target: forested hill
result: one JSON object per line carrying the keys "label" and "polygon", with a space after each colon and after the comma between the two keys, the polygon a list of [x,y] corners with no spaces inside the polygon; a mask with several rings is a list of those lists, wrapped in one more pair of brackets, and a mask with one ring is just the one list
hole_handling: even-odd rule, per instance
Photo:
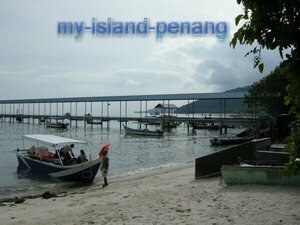
{"label": "forested hill", "polygon": [[[220,111],[220,100],[198,100],[193,103],[188,104],[184,105],[178,109],[178,113],[186,113],[194,111],[196,113],[219,113]],[[249,112],[250,110],[246,104],[245,105],[242,99],[233,99],[231,100],[227,100],[226,103],[226,111],[229,112],[233,113],[242,112]],[[245,93],[249,90],[250,86],[246,86],[244,87],[240,87],[233,89],[231,89],[224,92],[245,92]]]}
{"label": "forested hill", "polygon": [[249,90],[251,86],[245,86],[244,87],[240,87],[233,89],[227,90],[224,92],[248,92],[248,90]]}

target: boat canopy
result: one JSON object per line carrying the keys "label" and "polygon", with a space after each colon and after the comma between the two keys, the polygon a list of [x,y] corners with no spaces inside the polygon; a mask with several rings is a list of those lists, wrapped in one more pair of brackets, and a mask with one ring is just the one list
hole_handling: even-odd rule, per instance
{"label": "boat canopy", "polygon": [[58,136],[52,135],[36,134],[32,134],[34,135],[23,135],[24,138],[31,140],[40,141],[45,143],[57,145],[58,144],[78,143],[85,143],[87,142],[72,139]]}

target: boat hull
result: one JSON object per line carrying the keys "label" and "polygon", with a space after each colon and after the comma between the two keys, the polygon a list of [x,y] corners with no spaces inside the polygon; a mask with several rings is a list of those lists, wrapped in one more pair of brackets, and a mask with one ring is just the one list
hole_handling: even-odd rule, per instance
{"label": "boat hull", "polygon": [[63,129],[68,127],[69,124],[67,123],[48,123],[47,126],[49,128],[63,128]]}
{"label": "boat hull", "polygon": [[100,120],[99,122],[95,121],[87,121],[87,124],[96,125],[102,125],[102,123]]}
{"label": "boat hull", "polygon": [[196,125],[192,126],[193,128],[194,129],[199,129],[214,130],[219,130],[219,126],[217,125]]}
{"label": "boat hull", "polygon": [[45,162],[41,160],[37,159],[33,159],[23,154],[17,153],[17,157],[19,162],[19,166],[25,168],[29,169],[38,173],[48,175],[56,180],[65,181],[77,181],[92,182],[94,179],[99,169],[101,162],[100,158],[99,158],[83,163],[71,165],[66,166],[53,164],[54,163]]}

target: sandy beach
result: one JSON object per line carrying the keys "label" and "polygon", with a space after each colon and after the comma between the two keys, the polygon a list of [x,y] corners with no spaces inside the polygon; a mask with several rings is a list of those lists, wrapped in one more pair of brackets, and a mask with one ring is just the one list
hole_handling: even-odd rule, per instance
{"label": "sandy beach", "polygon": [[0,206],[0,218],[1,224],[79,224],[213,224],[300,224],[300,187],[290,187],[255,185],[226,186],[219,177],[194,180],[194,164],[190,163],[183,167],[174,169],[165,170],[128,180],[114,179],[107,188],[102,189],[102,183],[97,183],[93,186],[79,189],[69,193],[64,197],[59,197],[47,199],[40,198],[26,199],[24,203],[11,206]]}

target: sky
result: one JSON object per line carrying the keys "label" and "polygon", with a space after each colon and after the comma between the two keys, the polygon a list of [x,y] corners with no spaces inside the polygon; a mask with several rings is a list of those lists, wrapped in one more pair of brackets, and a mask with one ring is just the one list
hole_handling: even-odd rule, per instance
{"label": "sky", "polygon": [[[278,65],[281,60],[278,51],[263,51],[263,60],[265,64],[264,74],[260,74],[257,69],[253,69],[253,57],[243,57],[252,48],[245,46],[238,46],[234,49],[230,48],[229,43],[234,33],[237,29],[234,23],[234,18],[242,12],[243,8],[237,4],[235,0],[175,0],[113,0],[109,1],[95,0],[89,0],[81,1],[77,0],[67,1],[0,0],[0,99],[12,99],[62,97],[132,95],[221,92],[232,88],[249,85],[265,76]],[[99,21],[109,18],[120,21],[141,21],[145,18],[150,18],[151,24],[157,21],[227,21],[228,30],[225,40],[220,40],[213,35],[193,37],[180,35],[158,39],[153,34],[146,37],[137,36],[117,37],[100,37],[85,33],[79,40],[69,36],[60,36],[57,32],[57,22],[62,21],[84,21],[89,23],[93,17]]]}

